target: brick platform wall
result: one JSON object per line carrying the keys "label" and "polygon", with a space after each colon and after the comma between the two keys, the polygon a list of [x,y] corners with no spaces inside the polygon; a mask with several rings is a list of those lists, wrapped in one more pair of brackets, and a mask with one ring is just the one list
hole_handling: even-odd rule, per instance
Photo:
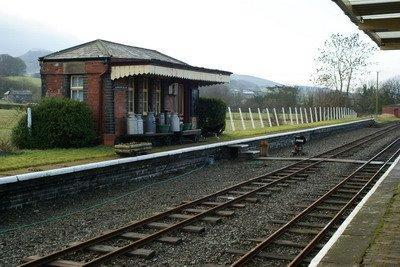
{"label": "brick platform wall", "polygon": [[[103,188],[121,187],[135,180],[142,179],[150,179],[156,177],[161,177],[184,171],[207,163],[212,159],[217,161],[230,158],[230,149],[224,145],[217,147],[182,153],[174,155],[115,165],[107,167],[85,170],[67,174],[49,176],[7,184],[0,185],[0,211],[24,206],[28,206],[45,201],[50,201],[57,198],[90,192]],[[338,132],[343,132],[360,128],[370,125],[372,121],[365,121],[356,123],[304,131],[307,140],[319,139]],[[297,132],[279,136],[273,136],[263,140],[268,140],[271,148],[283,147],[292,145],[292,141]],[[256,140],[242,143],[248,144],[252,147],[258,147],[261,140]]]}

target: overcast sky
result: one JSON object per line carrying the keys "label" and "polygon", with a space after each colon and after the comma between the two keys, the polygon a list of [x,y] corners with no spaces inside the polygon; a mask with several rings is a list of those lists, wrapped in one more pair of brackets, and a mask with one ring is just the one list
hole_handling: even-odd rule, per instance
{"label": "overcast sky", "polygon": [[[70,0],[66,1],[44,0],[33,1],[9,0],[0,0],[0,15],[3,19],[0,23],[6,24],[34,32],[47,33],[46,38],[53,35],[63,39],[66,45],[77,44],[98,38],[138,46],[155,49],[193,65],[219,69],[266,78],[280,83],[297,84],[310,84],[310,76],[313,70],[313,59],[324,40],[334,33],[349,33],[359,31],[331,0],[148,0],[136,1]],[[380,70],[382,79],[397,75],[400,68],[400,51],[379,51],[376,58],[377,66],[371,66],[371,71]],[[55,50],[67,48],[50,38],[41,48]],[[25,41],[20,47],[32,48]],[[372,72],[367,79],[374,77]],[[365,40],[372,42],[365,35]]]}

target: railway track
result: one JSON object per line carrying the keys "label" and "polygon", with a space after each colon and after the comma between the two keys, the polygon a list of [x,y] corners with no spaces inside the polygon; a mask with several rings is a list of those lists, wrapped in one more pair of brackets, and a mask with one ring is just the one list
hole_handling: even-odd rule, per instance
{"label": "railway track", "polygon": [[[308,262],[311,258],[307,258],[320,244],[321,240],[327,237],[328,233],[336,229],[341,221],[345,219],[344,215],[351,211],[354,207],[389,167],[388,163],[400,155],[400,138],[394,141],[347,176],[340,182],[324,194],[300,211],[294,211],[295,216],[287,221],[273,221],[274,224],[282,225],[270,235],[264,238],[251,239],[257,244],[246,252],[236,251],[235,252],[244,254],[230,266],[242,266],[248,263],[256,257],[263,257],[262,265],[279,265],[296,266],[300,265],[303,261]],[[370,163],[377,160],[386,162],[380,165]]]}
{"label": "railway track", "polygon": [[[175,231],[200,232],[205,231],[204,227],[196,226],[196,222],[203,221],[211,223],[215,223],[234,215],[234,209],[243,207],[248,203],[257,201],[259,197],[267,197],[276,192],[295,183],[305,180],[309,174],[314,173],[320,164],[325,162],[324,160],[314,161],[309,159],[316,158],[333,158],[341,156],[347,156],[356,152],[375,140],[399,127],[399,125],[393,125],[338,147],[319,154],[311,158],[305,159],[268,173],[254,178],[195,200],[191,201],[118,229],[109,231],[97,237],[81,242],[73,244],[66,248],[45,256],[33,256],[26,258],[22,266],[38,266],[42,265],[63,266],[96,266],[117,256],[124,254],[142,257],[149,257],[155,252],[142,247],[152,242],[161,242],[174,245],[182,240],[173,236]],[[123,244],[117,246],[114,244]]]}

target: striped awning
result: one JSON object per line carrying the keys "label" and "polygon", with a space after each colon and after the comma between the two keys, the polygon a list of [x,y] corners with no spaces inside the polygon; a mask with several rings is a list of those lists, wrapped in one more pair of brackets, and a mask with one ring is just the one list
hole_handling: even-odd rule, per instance
{"label": "striped awning", "polygon": [[355,24],[375,41],[382,50],[395,50],[400,49],[400,0],[333,0]]}
{"label": "striped awning", "polygon": [[191,80],[209,82],[221,83],[225,83],[229,82],[230,75],[219,73],[210,72],[197,70],[192,70],[161,66],[153,65],[128,65],[124,66],[111,66],[111,79],[113,80],[125,77],[145,74],[165,76],[166,77],[172,77]]}

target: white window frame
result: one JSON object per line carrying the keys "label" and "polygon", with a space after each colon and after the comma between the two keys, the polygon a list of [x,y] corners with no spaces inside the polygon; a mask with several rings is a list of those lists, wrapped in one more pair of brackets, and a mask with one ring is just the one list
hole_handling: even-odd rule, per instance
{"label": "white window frame", "polygon": [[149,99],[148,101],[149,95],[149,87],[148,78],[142,78],[142,84],[141,82],[142,91],[142,95],[143,113],[144,115],[148,115],[147,114],[149,107]]}
{"label": "white window frame", "polygon": [[128,91],[128,114],[133,114],[135,111],[135,86],[134,79],[132,76],[129,80]]}
{"label": "white window frame", "polygon": [[[83,101],[83,77],[84,79],[83,75],[72,75],[70,78],[70,98],[79,101]],[[76,93],[77,96],[79,92],[81,92],[82,98],[73,98],[73,92],[77,92]],[[78,85],[74,82],[75,80],[80,78],[82,83],[80,86],[78,83]]]}

